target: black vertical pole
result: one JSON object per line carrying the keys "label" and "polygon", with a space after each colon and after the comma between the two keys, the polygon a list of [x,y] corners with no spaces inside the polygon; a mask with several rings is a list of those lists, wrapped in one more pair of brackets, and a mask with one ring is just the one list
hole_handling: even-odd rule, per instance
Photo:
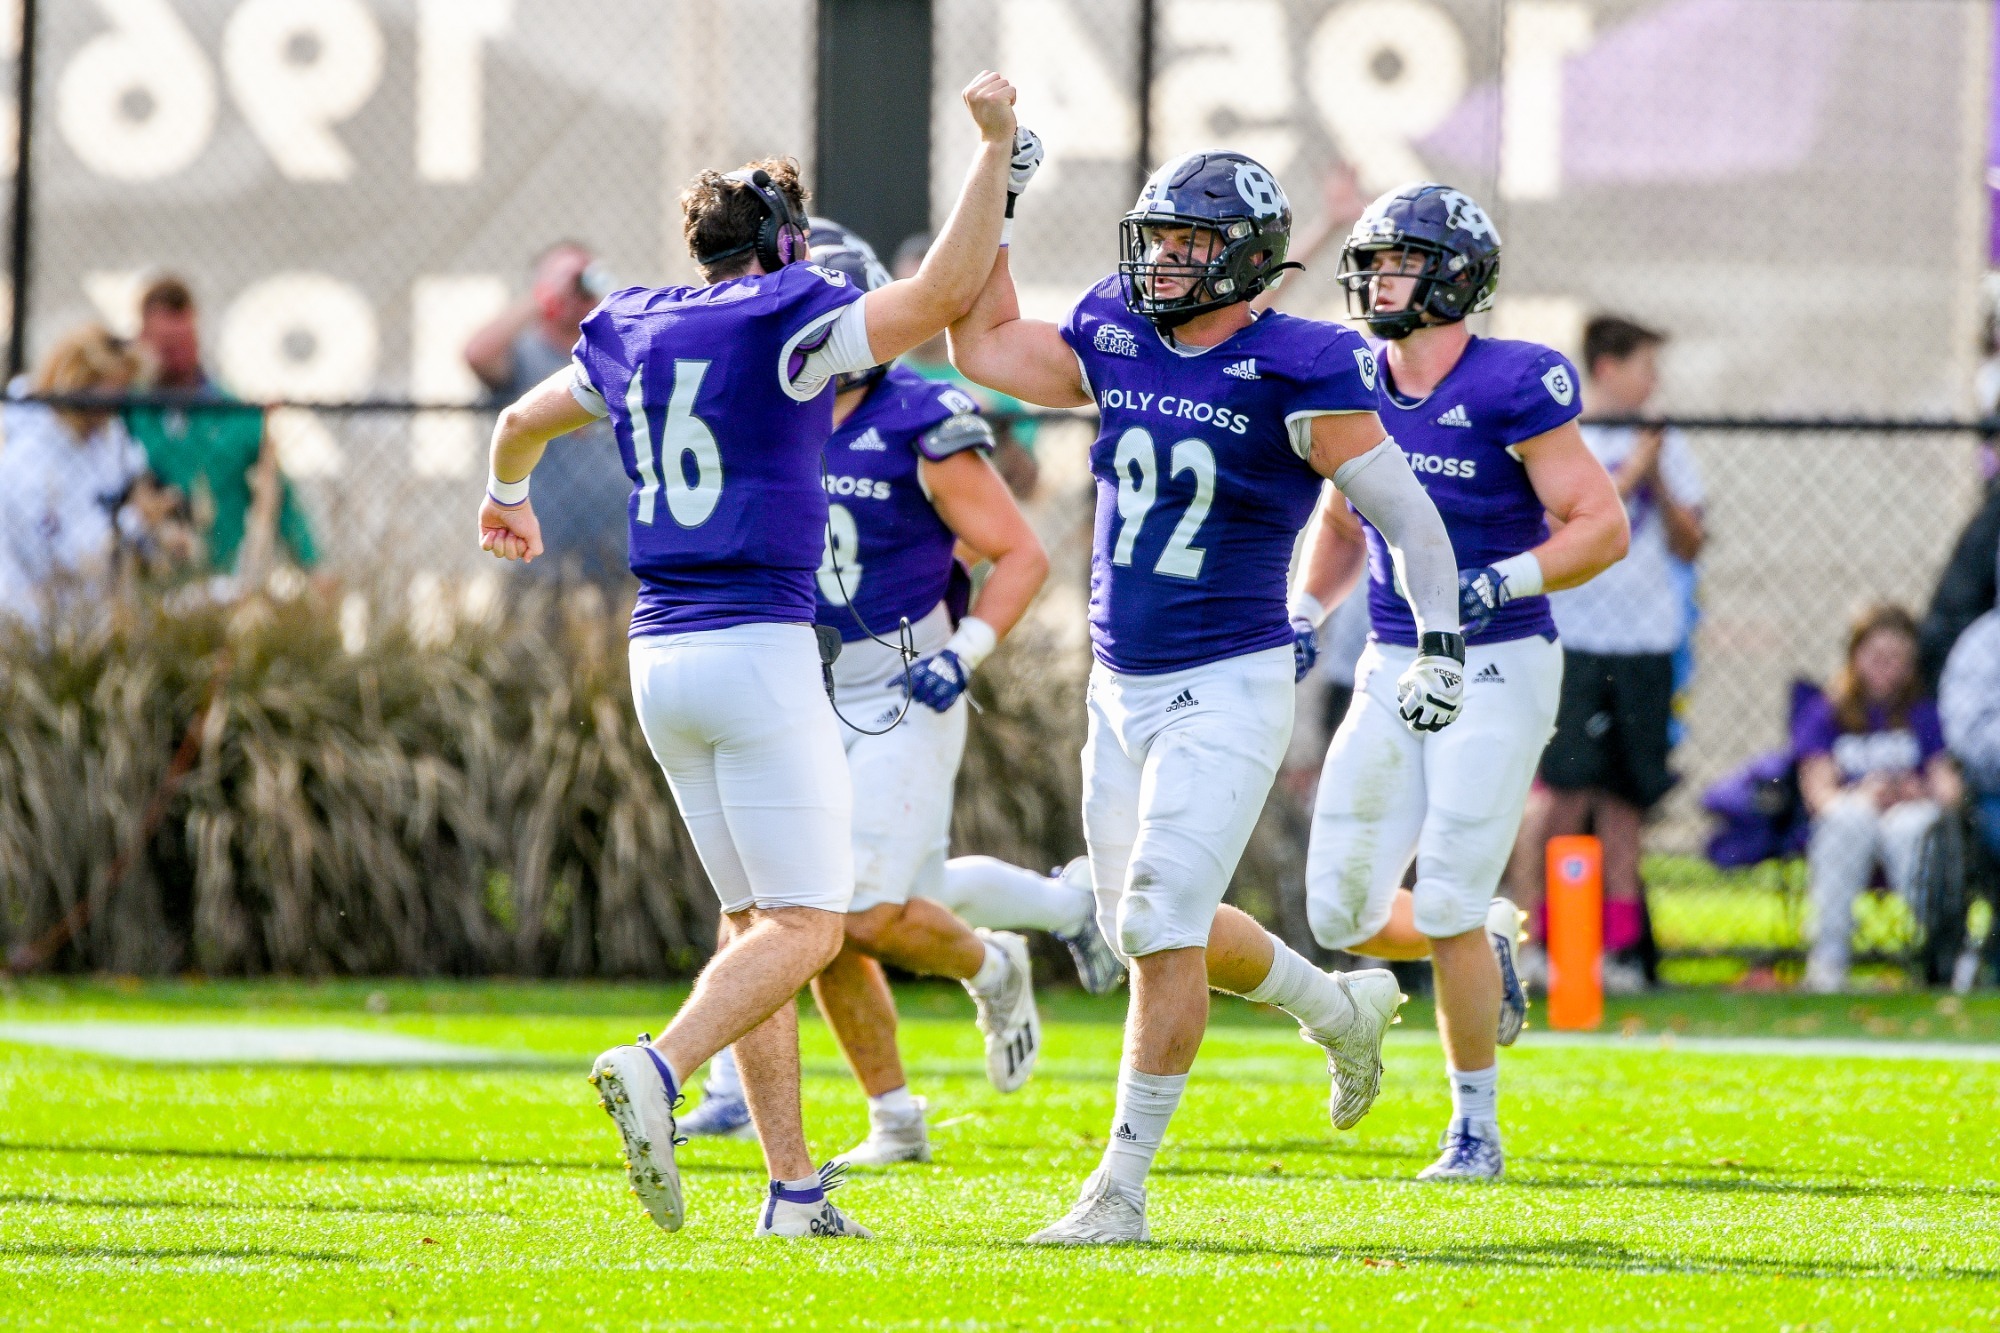
{"label": "black vertical pole", "polygon": [[6,377],[11,381],[26,368],[32,187],[31,174],[38,0],[19,0],[19,53],[17,65],[17,124],[16,167],[13,191],[9,263],[11,283],[11,316]]}
{"label": "black vertical pole", "polygon": [[1156,0],[1139,0],[1139,30],[1137,82],[1137,133],[1134,194],[1142,189],[1152,170],[1152,100],[1156,58]]}

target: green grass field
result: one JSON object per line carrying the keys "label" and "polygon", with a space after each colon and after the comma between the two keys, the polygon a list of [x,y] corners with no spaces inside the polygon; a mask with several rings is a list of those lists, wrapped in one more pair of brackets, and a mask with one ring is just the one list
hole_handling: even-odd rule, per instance
{"label": "green grass field", "polygon": [[[905,1036],[916,1091],[930,1099],[938,1164],[858,1178],[841,1201],[883,1239],[786,1245],[747,1240],[764,1179],[752,1144],[698,1142],[681,1150],[690,1203],[686,1231],[662,1235],[628,1197],[610,1129],[581,1076],[597,1049],[659,1023],[673,996],[645,988],[485,986],[34,985],[0,993],[0,1023],[94,1020],[340,1026],[476,1045],[504,1058],[466,1069],[134,1063],[0,1039],[0,1324],[30,1327],[846,1327],[1589,1328],[1991,1328],[2000,1324],[2000,1062],[1689,1051],[1702,1037],[1808,1035],[1990,1042],[2000,1037],[2000,1000],[1892,995],[1857,1001],[1688,993],[1617,1004],[1607,1027],[1639,1036],[1618,1047],[1522,1046],[1503,1066],[1510,1178],[1486,1189],[1418,1186],[1409,1177],[1428,1160],[1447,1105],[1427,1013],[1413,1012],[1392,1045],[1382,1102],[1354,1134],[1328,1130],[1322,1065],[1284,1023],[1224,1000],[1151,1186],[1152,1247],[1081,1253],[1032,1250],[1020,1238],[1065,1209],[1107,1129],[1123,1000],[1052,996],[1042,1070],[1026,1092],[1004,1099],[986,1089],[968,1005],[945,989],[907,992]],[[861,1132],[864,1110],[822,1027],[806,1024],[808,1118],[819,1154],[832,1154]]]}

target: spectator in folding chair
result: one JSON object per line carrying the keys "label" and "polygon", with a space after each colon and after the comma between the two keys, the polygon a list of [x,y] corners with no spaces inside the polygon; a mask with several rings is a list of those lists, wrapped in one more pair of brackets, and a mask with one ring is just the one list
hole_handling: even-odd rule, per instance
{"label": "spectator in folding chair", "polygon": [[1880,870],[1891,890],[1910,898],[1924,843],[1944,811],[1959,806],[1964,788],[1948,753],[1937,704],[1924,693],[1918,666],[1919,636],[1917,621],[1899,605],[1879,604],[1863,610],[1851,626],[1845,662],[1822,697],[1800,708],[1793,734],[1800,797],[1810,821],[1808,856],[1813,927],[1805,980],[1807,989],[1821,993],[1841,992],[1848,983],[1854,901]]}

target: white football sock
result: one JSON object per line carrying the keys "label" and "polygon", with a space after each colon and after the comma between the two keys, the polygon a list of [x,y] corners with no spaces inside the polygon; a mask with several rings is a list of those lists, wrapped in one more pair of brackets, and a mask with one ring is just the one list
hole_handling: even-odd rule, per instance
{"label": "white football sock", "polygon": [[1338,1034],[1353,1018],[1353,1004],[1332,975],[1317,967],[1272,934],[1273,962],[1265,980],[1242,997],[1255,1002],[1275,1005],[1292,1016],[1308,1029],[1324,1034]]}
{"label": "white football sock", "polygon": [[1151,1075],[1134,1070],[1127,1064],[1121,1064],[1113,1128],[1100,1166],[1112,1181],[1135,1202],[1143,1200],[1145,1181],[1168,1124],[1183,1094],[1188,1076]]}
{"label": "white football sock", "polygon": [[963,982],[969,989],[982,996],[990,999],[996,996],[1007,977],[1008,961],[1006,955],[989,940],[982,942],[985,952],[984,961],[976,973]]}
{"label": "white football sock", "polygon": [[743,1093],[740,1076],[732,1047],[726,1047],[711,1060],[703,1088],[705,1097],[717,1097],[742,1099]]}
{"label": "white football sock", "polygon": [[906,1121],[917,1114],[917,1108],[906,1084],[877,1096],[868,1097],[868,1102],[871,1121],[877,1123]]}
{"label": "white football sock", "polygon": [[1067,934],[1078,930],[1095,909],[1095,896],[1051,877],[986,856],[967,856],[948,860],[936,899],[970,925],[992,929],[1031,929]]}
{"label": "white football sock", "polygon": [[1497,1124],[1497,1095],[1498,1069],[1497,1064],[1481,1070],[1461,1071],[1446,1066],[1451,1088],[1454,1119],[1464,1119],[1483,1124]]}

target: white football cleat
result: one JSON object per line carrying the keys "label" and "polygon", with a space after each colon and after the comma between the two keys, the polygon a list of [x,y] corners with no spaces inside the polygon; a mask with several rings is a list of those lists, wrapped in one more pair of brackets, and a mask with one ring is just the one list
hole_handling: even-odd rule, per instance
{"label": "white football cleat", "polygon": [[1526,1024],[1528,999],[1520,974],[1517,951],[1528,939],[1524,928],[1527,917],[1510,899],[1503,896],[1492,899],[1486,916],[1485,927],[1489,943],[1495,956],[1502,982],[1502,994],[1496,1039],[1501,1047],[1514,1044]]}
{"label": "white football cleat", "polygon": [[877,1168],[905,1162],[928,1163],[932,1160],[927,1134],[926,1117],[927,1104],[923,1098],[912,1098],[916,1109],[911,1115],[897,1120],[878,1119],[871,1115],[869,1134],[858,1144],[833,1160],[849,1168]]}
{"label": "white football cleat", "polygon": [[1143,1193],[1136,1202],[1113,1182],[1101,1167],[1087,1179],[1077,1202],[1063,1218],[1028,1237],[1028,1244],[1086,1245],[1148,1242],[1151,1238],[1145,1217]]}
{"label": "white football cleat", "polygon": [[685,1221],[685,1205],[674,1153],[677,1129],[674,1112],[681,1098],[669,1094],[670,1077],[665,1063],[651,1045],[649,1036],[642,1033],[637,1044],[615,1047],[598,1056],[589,1079],[620,1134],[631,1188],[651,1217],[664,1231],[678,1231]]}
{"label": "white football cleat", "polygon": [[843,1214],[825,1195],[844,1183],[844,1169],[839,1161],[833,1161],[820,1168],[818,1188],[797,1195],[773,1181],[753,1235],[757,1238],[844,1238],[873,1239],[873,1232]]}
{"label": "white football cleat", "polygon": [[992,1085],[1001,1093],[1015,1092],[1029,1080],[1039,1055],[1039,1019],[1033,993],[1030,961],[1026,939],[1016,933],[978,928],[974,933],[1000,950],[1006,960],[1007,972],[997,994],[990,1000],[965,984],[975,1001],[978,1026],[985,1039],[987,1074]]}
{"label": "white football cleat", "polygon": [[1125,977],[1125,962],[1103,934],[1097,919],[1088,858],[1078,856],[1051,876],[1065,887],[1080,892],[1091,900],[1091,907],[1081,925],[1073,933],[1052,932],[1057,940],[1065,945],[1075,962],[1080,984],[1090,994],[1106,994]]}
{"label": "white football cleat", "polygon": [[1504,1172],[1504,1158],[1498,1124],[1456,1118],[1448,1126],[1440,1140],[1441,1156],[1415,1178],[1421,1181],[1446,1182],[1500,1180]]}
{"label": "white football cleat", "polygon": [[1336,1130],[1348,1130],[1365,1117],[1378,1096],[1382,1071],[1381,1050],[1389,1027],[1400,1021],[1397,1010],[1409,998],[1402,994],[1394,974],[1386,969],[1369,969],[1330,975],[1351,1001],[1351,1017],[1345,1028],[1335,1033],[1301,1029],[1301,1038],[1326,1049],[1331,1084],[1329,1108],[1331,1123]]}

